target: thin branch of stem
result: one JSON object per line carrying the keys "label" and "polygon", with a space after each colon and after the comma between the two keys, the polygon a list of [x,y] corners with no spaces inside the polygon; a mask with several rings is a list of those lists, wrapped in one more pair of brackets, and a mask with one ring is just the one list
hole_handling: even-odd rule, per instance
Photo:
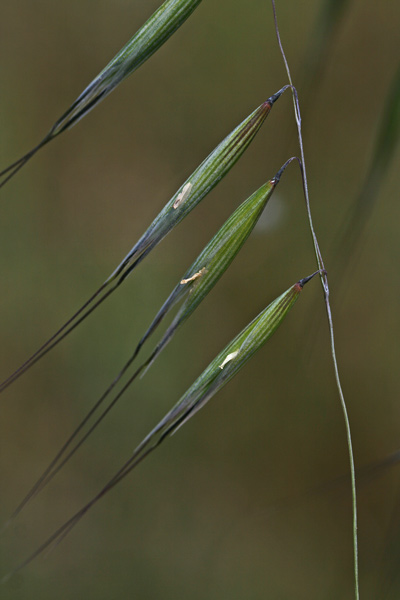
{"label": "thin branch of stem", "polygon": [[276,34],[278,43],[284,62],[289,82],[292,88],[294,110],[298,133],[302,170],[303,185],[307,214],[321,280],[323,288],[329,327],[331,351],[334,369],[335,378],[345,422],[347,440],[350,464],[352,496],[353,530],[354,572],[355,594],[356,600],[359,600],[358,544],[357,525],[357,510],[355,469],[350,424],[346,405],[340,379],[336,355],[333,322],[329,296],[329,289],[328,278],[314,228],[313,223],[310,204],[305,159],[301,123],[301,115],[297,92],[294,87],[289,67],[281,41],[277,19],[275,0],[271,0],[272,4]]}

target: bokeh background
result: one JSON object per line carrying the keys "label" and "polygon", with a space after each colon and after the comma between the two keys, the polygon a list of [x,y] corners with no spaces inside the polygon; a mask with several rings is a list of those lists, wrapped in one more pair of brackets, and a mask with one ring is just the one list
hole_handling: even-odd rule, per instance
{"label": "bokeh background", "polygon": [[[204,599],[342,599],[353,598],[351,501],[345,427],[335,385],[321,287],[314,279],[276,335],[211,403],[97,505],[55,551],[37,560],[1,588],[2,599],[179,598]],[[238,122],[287,81],[275,38],[271,7],[266,0],[204,2],[165,46],[80,123],[41,151],[1,192],[1,294],[0,299],[1,379],[5,378],[75,311],[109,274],[188,175]],[[367,175],[387,92],[397,68],[400,3],[359,0],[337,3],[344,8],[334,27],[324,29],[324,0],[276,1],[282,37],[302,105],[305,150],[315,226],[330,277],[338,359],[352,430],[356,464],[361,470],[400,448],[399,370],[399,149],[380,183],[373,210],[357,244],[347,245],[351,231],[342,238],[343,226]],[[249,150],[227,177],[74,334],[1,396],[1,471],[0,518],[4,522],[64,440],[119,370],[163,301],[195,257],[238,204],[275,173],[288,157],[298,152],[290,94],[281,97]],[[1,574],[7,573],[100,488],[129,455],[135,445],[180,396],[218,351],[274,297],[316,269],[298,169],[294,164],[288,168],[262,220],[227,273],[142,380],[137,382],[73,461],[0,538]],[[72,0],[68,2],[3,0],[0,12],[0,165],[5,166],[38,142],[73,100],[157,7],[160,0]],[[400,471],[397,465],[358,477],[361,596],[364,600],[400,597]]]}

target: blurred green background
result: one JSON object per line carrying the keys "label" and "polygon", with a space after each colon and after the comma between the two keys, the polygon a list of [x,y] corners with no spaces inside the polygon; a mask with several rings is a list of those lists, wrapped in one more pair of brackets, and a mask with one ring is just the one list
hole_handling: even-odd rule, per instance
{"label": "blurred green background", "polygon": [[[342,599],[353,598],[351,501],[349,481],[340,479],[349,472],[344,422],[335,385],[321,287],[314,279],[277,334],[212,402],[91,511],[55,552],[37,560],[1,589],[2,599],[172,598],[211,599]],[[269,2],[205,1],[164,47],[77,126],[45,148],[1,192],[1,353],[0,376],[4,379],[76,310],[109,274],[188,175],[235,125],[287,81],[276,41]],[[329,38],[321,20],[324,0],[276,2],[282,38],[302,104],[304,139],[315,226],[330,277],[339,366],[351,421],[356,465],[361,468],[400,448],[399,370],[399,148],[382,182],[370,220],[352,255],[340,254],[340,230],[367,173],[386,94],[397,67],[400,3],[365,0],[343,2],[343,12]],[[274,174],[288,157],[298,152],[290,94],[281,97],[249,150],[229,175],[76,332],[1,396],[1,522],[5,521],[65,439],[122,366],[162,302],[202,248],[239,203]],[[218,352],[264,306],[293,283],[316,269],[298,169],[293,164],[286,172],[260,224],[226,274],[143,379],[137,382],[73,461],[0,538],[1,574],[7,573],[104,484],[142,438]],[[1,7],[0,165],[4,167],[38,142],[80,92],[158,6],[161,0],[72,0],[68,2],[4,0]],[[399,467],[358,478],[361,597],[365,600],[400,597]],[[314,81],[309,78],[314,56],[324,59]]]}

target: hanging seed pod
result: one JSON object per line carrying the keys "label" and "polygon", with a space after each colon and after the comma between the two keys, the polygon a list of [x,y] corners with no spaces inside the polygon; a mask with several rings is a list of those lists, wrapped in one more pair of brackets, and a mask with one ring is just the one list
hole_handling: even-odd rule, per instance
{"label": "hanging seed pod", "polygon": [[[262,186],[244,202],[239,206],[208,244],[185,274],[163,305],[137,346],[133,354],[110,385],[86,415],[11,515],[11,520],[16,517],[32,498],[36,496],[54,477],[89,437],[137,377],[144,374],[172,338],[175,333],[203,300],[231,263],[252,231],[279,181],[282,174],[286,167],[293,159],[289,159],[272,179]],[[155,330],[173,306],[185,296],[186,297],[177,315],[149,357],[133,374],[128,381],[82,437],[71,447],[74,441],[102,405],[134,361],[144,343]]]}
{"label": "hanging seed pod", "polygon": [[283,321],[298,298],[304,286],[316,273],[296,283],[274,301],[265,309],[216,357],[186,392],[172,409],[141,442],[130,457],[95,497],[66,522],[43,544],[25,561],[12,573],[19,571],[50,547],[58,545],[63,539],[93,506],[127,475],[168,437],[174,433],[212,398],[227,382],[231,380],[253,355],[273,334]]}
{"label": "hanging seed pod", "polygon": [[62,116],[55,123],[49,132],[41,142],[29,152],[0,172],[0,188],[13,177],[40,149],[57,136],[74,125],[87,114],[114,89],[157,51],[184,22],[201,2],[201,0],[166,0],[111,61],[86,88]]}
{"label": "hanging seed pod", "polygon": [[239,159],[252,141],[269,113],[274,103],[289,86],[285,86],[262,104],[243,121],[223,140],[182,185],[171,199],[165,206],[143,235],[112,274],[107,281],[112,281],[119,277],[121,281],[127,277],[132,270],[152,248],[156,246],[172,229],[184,219],[230,170]]}
{"label": "hanging seed pod", "polygon": [[136,354],[167,313],[183,296],[188,295],[175,318],[165,333],[152,355],[151,362],[155,359],[172,337],[179,326],[183,324],[210,291],[231,263],[243,245],[253,229],[278,183],[284,170],[293,159],[292,157],[285,163],[274,177],[262,186],[245,201],[235,211],[205,248],[187,271],[160,310],[140,342],[135,352]]}
{"label": "hanging seed pod", "polygon": [[167,234],[188,215],[228,172],[240,158],[256,135],[271,109],[274,103],[289,86],[285,86],[262,104],[234,129],[210,154],[183,184],[154,220],[147,230],[110,276],[100,287],[61,328],[44,343],[35,353],[12,374],[0,384],[0,393],[62,340],[116,289],[132,271]]}

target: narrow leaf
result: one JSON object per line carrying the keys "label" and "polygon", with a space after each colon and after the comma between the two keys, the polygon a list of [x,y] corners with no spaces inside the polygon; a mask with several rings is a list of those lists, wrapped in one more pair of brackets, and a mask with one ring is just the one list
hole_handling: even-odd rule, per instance
{"label": "narrow leaf", "polygon": [[159,8],[110,62],[86,88],[67,110],[55,123],[43,140],[34,148],[0,173],[1,187],[19,171],[21,167],[25,165],[34,154],[62,132],[70,128],[86,115],[118,85],[155,53],[186,20],[201,2],[201,0],[166,0]]}
{"label": "narrow leaf", "polygon": [[[378,196],[381,185],[384,180],[399,141],[400,133],[400,64],[395,72],[387,95],[386,100],[379,123],[377,135],[372,154],[371,160],[362,189],[354,209],[354,216],[346,231],[345,236],[354,239],[355,229],[362,228],[372,209],[374,201]],[[351,231],[351,235],[347,233]]]}
{"label": "narrow leaf", "polygon": [[340,274],[340,281],[344,281],[344,274],[351,264],[350,257],[355,257],[355,249],[373,210],[376,202],[379,197],[380,189],[393,159],[400,136],[400,64],[395,72],[390,86],[380,120],[377,134],[368,168],[358,196],[345,218],[335,244],[334,252],[337,260],[336,269]]}
{"label": "narrow leaf", "polygon": [[323,0],[317,21],[310,36],[310,42],[307,54],[304,63],[306,67],[308,79],[305,83],[310,86],[310,92],[314,93],[315,84],[320,82],[323,77],[327,58],[335,35],[351,4],[350,0]]}
{"label": "narrow leaf", "polygon": [[100,287],[66,323],[37,350],[34,354],[0,385],[0,393],[63,339],[104,301],[126,278],[132,271],[167,234],[188,215],[230,170],[245,151],[259,130],[270,111],[274,103],[287,88],[285,86],[256,109],[221,142],[183,184],[155,219],[143,235],[114,271]]}

